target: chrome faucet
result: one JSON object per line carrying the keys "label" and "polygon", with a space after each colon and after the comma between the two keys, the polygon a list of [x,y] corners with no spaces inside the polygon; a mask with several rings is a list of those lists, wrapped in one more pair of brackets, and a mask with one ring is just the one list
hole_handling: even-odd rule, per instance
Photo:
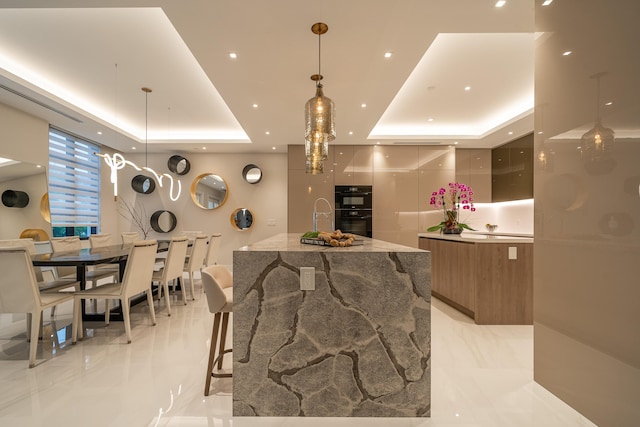
{"label": "chrome faucet", "polygon": [[[330,220],[331,224],[331,230],[328,231],[333,231],[334,227],[334,223],[332,217],[332,210],[330,202],[324,198],[319,198],[314,201],[313,222],[313,232],[319,231],[317,229],[317,219],[319,215],[321,215]],[[322,201],[326,202],[327,206],[329,207],[329,211],[323,211],[319,212],[317,209],[317,205],[318,201]]]}

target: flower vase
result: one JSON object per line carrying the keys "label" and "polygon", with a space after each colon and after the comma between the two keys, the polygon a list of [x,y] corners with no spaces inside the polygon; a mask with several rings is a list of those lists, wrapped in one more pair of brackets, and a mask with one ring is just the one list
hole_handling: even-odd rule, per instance
{"label": "flower vase", "polygon": [[446,227],[442,228],[443,234],[461,234],[462,230],[462,228],[457,226],[454,226],[450,227]]}

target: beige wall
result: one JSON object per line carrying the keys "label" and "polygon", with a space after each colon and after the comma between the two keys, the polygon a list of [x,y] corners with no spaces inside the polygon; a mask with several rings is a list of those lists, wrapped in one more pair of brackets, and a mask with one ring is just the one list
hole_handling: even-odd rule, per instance
{"label": "beige wall", "polygon": [[0,157],[9,158],[35,164],[48,165],[48,136],[49,126],[47,122],[2,104],[0,104],[0,128],[2,131],[0,134]]}
{"label": "beige wall", "polygon": [[[564,0],[546,8],[536,5],[536,31],[541,33],[536,49],[536,113],[535,154],[544,149],[551,162],[535,171],[534,333],[534,376],[535,380],[599,425],[620,427],[640,425],[640,309],[640,289],[637,268],[640,258],[640,82],[640,60],[638,54],[640,3],[625,1]],[[603,125],[616,131],[616,143],[601,161],[591,161],[584,150],[585,144],[579,137],[593,126],[596,118],[596,81],[589,76],[605,71],[609,74],[601,79],[600,111]],[[573,50],[569,57],[560,55],[564,50]],[[602,105],[608,101],[614,101],[610,108]]]}
{"label": "beige wall", "polygon": [[0,194],[7,189],[26,191],[30,198],[29,205],[23,209],[13,208],[8,208],[0,204],[0,238],[7,239],[19,237],[21,231],[27,228],[41,228],[51,234],[50,226],[41,216],[39,207],[41,198],[47,190],[47,183],[45,173],[48,162],[48,123],[7,106],[0,104],[0,156],[6,158],[43,166],[43,174],[35,177],[22,179],[18,182],[6,182],[0,183]]}
{"label": "beige wall", "polygon": [[[119,172],[118,198],[139,207],[143,206],[148,218],[157,210],[169,210],[177,216],[177,227],[172,233],[159,233],[151,231],[149,238],[166,239],[179,234],[183,231],[201,231],[206,234],[219,233],[223,234],[218,262],[227,265],[232,264],[232,251],[242,246],[259,241],[278,233],[286,232],[287,222],[287,154],[225,154],[179,153],[190,161],[191,167],[188,175],[180,176],[170,173],[167,167],[167,160],[176,152],[165,154],[148,154],[148,165],[158,173],[166,173],[181,181],[182,193],[176,202],[170,200],[167,184],[161,188],[157,184],[154,192],[150,194],[139,194],[133,191],[130,184],[132,178],[139,173],[129,165]],[[206,210],[196,206],[190,195],[190,187],[195,178],[203,173],[215,174],[224,178],[227,184],[229,194],[224,205],[214,210]],[[113,187],[109,182],[109,170],[103,164],[102,175],[102,232],[119,236],[122,231],[140,231],[126,219],[118,214],[121,204],[113,199]],[[239,231],[233,228],[230,221],[231,213],[238,208],[247,208],[253,213],[254,225],[249,230]],[[257,165],[263,170],[263,178],[258,184],[249,184],[242,178],[242,170],[249,162]],[[141,166],[145,165],[145,154],[127,154],[126,158]]]}

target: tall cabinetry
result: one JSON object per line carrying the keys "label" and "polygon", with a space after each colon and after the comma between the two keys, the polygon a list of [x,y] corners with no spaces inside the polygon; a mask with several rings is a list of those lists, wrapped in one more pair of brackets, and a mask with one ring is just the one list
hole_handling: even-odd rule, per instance
{"label": "tall cabinetry", "polygon": [[[440,221],[440,213],[429,206],[429,195],[436,189],[454,180],[455,176],[455,152],[454,148],[411,145],[361,146],[339,145],[331,146],[322,175],[305,174],[304,146],[300,145],[289,145],[288,187],[288,231],[292,233],[310,231],[313,227],[313,207],[315,199],[326,198],[334,208],[334,186],[339,185],[371,185],[373,190],[373,237],[379,239],[412,247],[416,247],[416,235],[431,225]],[[318,223],[318,229],[328,229],[328,223]],[[322,204],[322,209],[326,211],[326,205]]]}
{"label": "tall cabinetry", "polygon": [[[305,154],[303,145],[288,145],[288,187],[287,204],[288,232],[297,233],[303,233],[313,229],[313,218],[314,202],[319,198],[324,198],[329,201],[333,210],[334,202],[334,175],[332,171],[333,155],[334,150],[330,148],[328,157],[325,161],[324,174],[314,175],[305,172]],[[318,230],[329,230],[331,221],[321,217],[318,223]],[[327,211],[326,204],[322,202],[322,210]]]}
{"label": "tall cabinetry", "polygon": [[529,134],[492,150],[492,162],[491,166],[492,174],[492,201],[497,202],[513,200],[529,199],[533,197],[533,134]]}
{"label": "tall cabinetry", "polygon": [[490,203],[492,200],[492,149],[456,149],[455,160],[456,181],[470,186],[474,192],[474,202]]}

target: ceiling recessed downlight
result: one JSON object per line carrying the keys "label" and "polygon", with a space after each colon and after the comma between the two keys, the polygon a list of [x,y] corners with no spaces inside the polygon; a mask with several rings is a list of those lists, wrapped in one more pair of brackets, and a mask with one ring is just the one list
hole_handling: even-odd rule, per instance
{"label": "ceiling recessed downlight", "polygon": [[469,86],[465,86],[464,89],[466,91],[470,91],[471,89],[471,87]]}
{"label": "ceiling recessed downlight", "polygon": [[554,0],[544,0],[542,4],[542,6],[546,6],[550,5],[553,1]]}
{"label": "ceiling recessed downlight", "polygon": [[503,7],[506,3],[506,0],[498,0],[495,5],[495,7],[499,8]]}
{"label": "ceiling recessed downlight", "polygon": [[568,56],[572,54],[572,51],[566,51],[561,54],[564,56]]}
{"label": "ceiling recessed downlight", "polygon": [[366,103],[362,103],[361,106],[361,108],[366,108],[367,106],[367,104]]}
{"label": "ceiling recessed downlight", "polygon": [[392,56],[392,52],[385,52],[384,57],[386,58],[390,58]]}
{"label": "ceiling recessed downlight", "polygon": [[253,108],[258,108],[258,104],[255,103],[253,104],[252,105]]}
{"label": "ceiling recessed downlight", "polygon": [[237,59],[237,53],[235,52],[230,52],[229,54],[229,58],[233,59]]}

